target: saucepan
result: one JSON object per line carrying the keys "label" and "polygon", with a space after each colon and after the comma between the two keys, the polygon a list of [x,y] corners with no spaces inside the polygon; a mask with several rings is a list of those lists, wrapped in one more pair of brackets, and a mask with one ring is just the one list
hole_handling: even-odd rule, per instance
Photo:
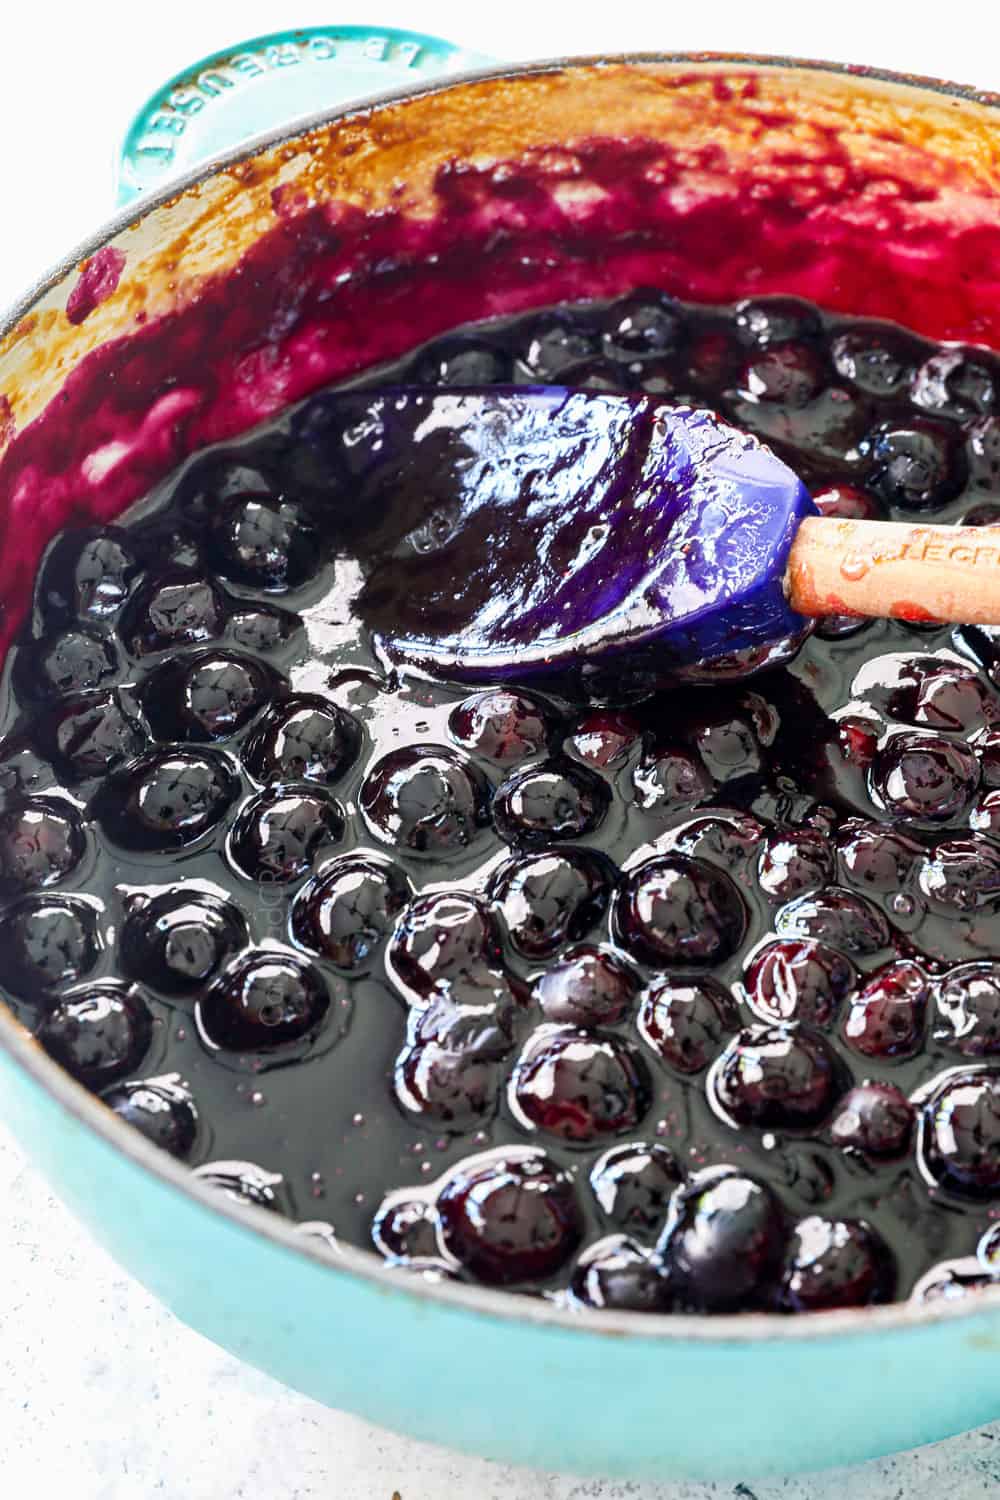
{"label": "saucepan", "polygon": [[[194,449],[236,435],[317,387],[387,359],[455,324],[573,298],[616,295],[643,284],[711,303],[780,290],[853,314],[893,318],[930,336],[1000,346],[1000,100],[934,81],[793,60],[699,55],[607,57],[459,71],[483,61],[425,36],[335,28],[262,39],[208,60],[163,88],[128,133],[121,172],[122,211],[28,293],[0,327],[0,650],[23,615],[41,548],[66,521],[116,515]],[[782,1319],[761,1314],[707,1318],[596,1312],[585,1319],[545,1302],[457,1284],[425,1284],[356,1249],[332,1255],[274,1214],[228,1201],[129,1129],[57,1067],[0,1005],[0,1112],[59,1195],[118,1260],[187,1324],[301,1392],[400,1432],[515,1463],[624,1478],[739,1477],[847,1463],[934,1440],[1000,1416],[1000,1303],[989,1296]],[[247,141],[264,116],[286,122]]]}

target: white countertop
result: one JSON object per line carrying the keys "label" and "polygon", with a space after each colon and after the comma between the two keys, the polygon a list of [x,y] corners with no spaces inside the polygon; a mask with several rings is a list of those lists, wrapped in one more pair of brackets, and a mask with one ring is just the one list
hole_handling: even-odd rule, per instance
{"label": "white countertop", "polygon": [[[649,1487],[518,1472],[393,1437],[287,1391],[180,1325],[96,1247],[50,1194],[9,1136],[0,1134],[0,1495],[66,1496],[66,1500],[308,1500],[634,1500],[931,1500],[974,1500],[1000,1491],[1000,1424],[946,1443],[849,1471],[778,1481]],[[1000,90],[1000,57],[981,34],[989,8],[979,0],[952,0],[940,15],[897,0],[839,0],[830,8],[773,1],[681,6],[575,7],[511,0],[497,6],[382,0],[376,7],[298,2],[291,10],[270,0],[181,0],[151,9],[106,2],[45,15],[33,6],[4,7],[0,28],[0,128],[8,144],[1,167],[5,210],[0,226],[0,307],[107,215],[114,144],[128,115],[164,77],[217,48],[284,25],[368,20],[433,32],[495,56],[509,58],[627,49],[718,50],[821,56],[930,73]],[[13,233],[8,229],[12,205],[21,205]]]}

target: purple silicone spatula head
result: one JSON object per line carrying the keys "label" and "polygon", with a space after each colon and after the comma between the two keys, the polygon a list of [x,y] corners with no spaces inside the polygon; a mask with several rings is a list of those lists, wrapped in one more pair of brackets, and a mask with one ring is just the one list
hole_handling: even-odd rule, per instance
{"label": "purple silicone spatula head", "polygon": [[367,574],[356,608],[392,658],[441,675],[468,680],[522,677],[642,654],[667,671],[755,650],[800,634],[807,622],[788,605],[782,585],[791,544],[801,519],[816,512],[807,492],[793,472],[755,439],[732,429],[711,413],[666,405],[653,398],[534,387],[441,393],[407,389],[335,393],[310,407],[297,435],[338,473],[350,513],[345,517]]}

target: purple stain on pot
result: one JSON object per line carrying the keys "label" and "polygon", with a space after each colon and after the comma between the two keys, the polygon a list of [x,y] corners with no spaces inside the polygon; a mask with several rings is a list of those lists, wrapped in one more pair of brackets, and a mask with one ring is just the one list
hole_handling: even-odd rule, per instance
{"label": "purple stain on pot", "polygon": [[112,245],[106,245],[85,262],[78,281],[68,296],[66,307],[66,315],[69,322],[75,325],[83,323],[96,307],[108,299],[116,290],[126,262],[126,253]]}

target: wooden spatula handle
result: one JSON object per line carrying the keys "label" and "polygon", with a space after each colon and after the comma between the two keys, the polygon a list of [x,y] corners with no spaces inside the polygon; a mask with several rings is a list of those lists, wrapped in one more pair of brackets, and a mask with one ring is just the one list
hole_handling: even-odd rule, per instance
{"label": "wooden spatula handle", "polygon": [[835,614],[977,624],[1000,624],[1000,527],[969,528],[811,517],[802,521],[791,550],[784,584],[792,607],[808,617]]}

